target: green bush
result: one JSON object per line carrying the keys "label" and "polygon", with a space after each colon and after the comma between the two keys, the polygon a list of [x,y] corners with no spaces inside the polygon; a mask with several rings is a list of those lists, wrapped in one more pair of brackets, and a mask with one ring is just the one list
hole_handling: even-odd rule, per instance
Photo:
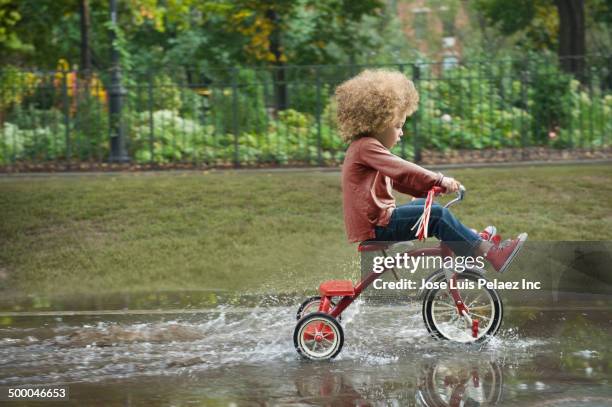
{"label": "green bush", "polygon": [[206,149],[216,146],[212,134],[212,127],[202,125],[193,120],[180,117],[177,111],[169,110],[161,110],[153,112],[153,130],[152,134],[149,122],[149,112],[138,113],[133,121],[130,131],[130,144],[134,160],[139,163],[165,163],[179,161],[200,161],[211,157],[206,155]]}
{"label": "green bush", "polygon": [[569,87],[569,92],[563,95],[562,104],[569,114],[563,119],[564,126],[556,129],[555,134],[548,134],[554,146],[561,148],[574,147],[603,147],[610,144],[609,140],[612,129],[612,94],[604,94],[599,90],[594,90],[592,97],[587,90],[576,80],[571,80]]}
{"label": "green bush", "polygon": [[[193,120],[180,117],[176,111],[156,111],[153,115],[153,134],[151,135],[148,112],[143,112],[136,116],[130,129],[130,150],[135,161],[139,163],[202,162],[210,164],[231,164],[235,161],[237,148],[240,162],[244,164],[266,163],[285,164],[292,162],[305,162],[313,164],[318,163],[317,135],[312,116],[289,109],[279,113],[279,119],[270,123],[266,132],[243,132],[239,134],[237,142],[234,135],[230,133],[219,133],[212,125],[203,125]],[[343,146],[338,136],[325,125],[322,129],[322,158],[329,163],[340,161],[343,157]]]}
{"label": "green bush", "polygon": [[168,74],[158,74],[153,79],[153,85],[152,94],[153,98],[152,102],[153,110],[174,110],[178,111],[182,106],[181,90]]}
{"label": "green bush", "polygon": [[5,164],[9,164],[14,161],[31,161],[58,160],[66,158],[66,147],[65,128],[63,124],[56,122],[54,126],[31,128],[21,128],[14,123],[5,122],[2,128],[2,132],[0,142],[0,163]]}
{"label": "green bush", "polygon": [[24,138],[20,132],[19,127],[9,122],[5,122],[2,128],[2,132],[0,140],[0,163],[5,164],[9,164],[15,159],[21,158],[23,155],[24,145],[23,147]]}
{"label": "green bush", "polygon": [[40,77],[34,73],[23,71],[16,67],[10,65],[6,65],[0,71],[0,111],[5,111],[11,107],[20,105],[24,99],[28,97],[35,92],[37,86],[40,81]]}
{"label": "green bush", "polygon": [[[317,109],[317,86],[314,78],[302,78],[300,83],[289,87],[289,103],[292,109],[313,115],[316,115]],[[331,95],[331,87],[327,84],[320,84],[320,109],[323,110],[325,106],[325,101],[329,99]]]}
{"label": "green bush", "polygon": [[214,125],[216,129],[223,133],[227,133],[234,132],[235,124],[239,132],[261,132],[265,130],[268,121],[262,84],[258,80],[253,70],[243,69],[238,70],[236,86],[236,96],[234,99],[233,87],[228,84],[225,86],[214,85],[211,91],[211,95],[209,99],[210,113],[209,122]]}
{"label": "green bush", "polygon": [[570,117],[570,110],[567,101],[567,95],[575,96],[570,93],[570,86],[571,76],[563,72],[554,64],[548,64],[544,70],[541,66],[536,66],[531,70],[533,73],[529,80],[529,103],[528,108],[533,118],[531,130],[531,142],[536,145],[547,144],[550,131],[558,127],[567,127]]}
{"label": "green bush", "polygon": [[532,114],[522,100],[520,81],[513,79],[503,65],[494,65],[485,70],[479,66],[458,66],[445,73],[444,80],[433,78],[419,82],[420,104],[418,112],[419,142],[422,147],[439,150],[456,149],[472,149],[514,147],[520,147],[522,142],[529,134],[534,122]]}
{"label": "green bush", "polygon": [[76,114],[68,117],[68,132],[66,132],[66,115],[57,109],[39,110],[30,105],[25,108],[20,105],[16,105],[7,116],[4,124],[1,145],[2,162],[7,164],[9,160],[28,160],[39,161],[73,159],[82,160],[104,160],[108,155],[109,146],[108,137],[108,113],[102,104],[94,97],[81,99]]}
{"label": "green bush", "polygon": [[[101,102],[99,98],[89,95],[79,95],[78,102],[75,113],[70,119],[73,142],[71,146],[71,155],[82,160],[102,160],[107,158],[109,153],[109,114],[106,105]],[[127,110],[124,116],[128,116]]]}
{"label": "green bush", "polygon": [[21,129],[32,129],[48,127],[52,127],[64,123],[64,115],[60,110],[56,109],[43,110],[35,109],[33,105],[17,105],[6,115],[6,121],[11,123]]}

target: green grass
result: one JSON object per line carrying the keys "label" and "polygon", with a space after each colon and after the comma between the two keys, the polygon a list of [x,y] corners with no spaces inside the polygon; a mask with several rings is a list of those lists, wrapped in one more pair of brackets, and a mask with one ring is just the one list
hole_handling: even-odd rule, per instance
{"label": "green grass", "polygon": [[[359,272],[357,251],[346,241],[342,216],[340,175],[336,172],[229,172],[105,174],[39,177],[0,177],[0,291],[7,293],[89,293],[118,291],[219,289],[254,292],[294,292],[314,289],[323,280],[333,278],[357,278]],[[612,166],[584,165],[485,169],[448,170],[444,173],[454,176],[468,188],[467,200],[452,210],[466,224],[477,229],[494,223],[505,237],[525,231],[535,240],[610,240],[612,236]],[[403,203],[407,198],[400,195],[398,202]]]}

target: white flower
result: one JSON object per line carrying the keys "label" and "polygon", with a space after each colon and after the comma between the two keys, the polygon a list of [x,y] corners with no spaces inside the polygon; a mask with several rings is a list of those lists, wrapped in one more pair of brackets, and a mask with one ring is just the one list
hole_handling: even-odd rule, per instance
{"label": "white flower", "polygon": [[452,118],[449,114],[445,114],[441,116],[442,121],[446,122],[450,122],[452,119]]}

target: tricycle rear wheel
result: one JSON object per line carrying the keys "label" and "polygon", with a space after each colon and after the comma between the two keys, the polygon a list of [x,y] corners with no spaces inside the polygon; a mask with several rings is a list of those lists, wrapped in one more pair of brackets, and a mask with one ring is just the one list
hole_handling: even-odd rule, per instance
{"label": "tricycle rear wheel", "polygon": [[320,360],[331,359],[337,356],[342,349],[344,338],[343,330],[339,322],[333,317],[327,314],[320,312],[315,312],[304,316],[299,320],[294,330],[293,338],[295,347],[298,353],[304,358],[314,360]]}
{"label": "tricycle rear wheel", "polygon": [[[321,296],[314,296],[305,300],[300,306],[296,314],[296,320],[300,320],[304,316],[314,312],[318,312],[321,301]],[[336,302],[331,300],[332,307],[336,307]],[[340,314],[337,318],[338,321],[341,321],[341,317]]]}

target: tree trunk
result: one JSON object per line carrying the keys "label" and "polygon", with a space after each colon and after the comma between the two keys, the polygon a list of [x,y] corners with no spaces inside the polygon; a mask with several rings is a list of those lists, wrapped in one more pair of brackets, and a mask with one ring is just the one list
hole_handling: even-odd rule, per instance
{"label": "tree trunk", "polygon": [[277,111],[284,110],[288,107],[287,98],[287,90],[285,74],[285,63],[281,59],[281,41],[280,18],[277,12],[273,9],[269,9],[266,14],[267,18],[272,22],[274,28],[270,36],[270,52],[274,55],[275,59],[274,64],[276,68],[273,73],[275,97],[276,107]]}
{"label": "tree trunk", "polygon": [[90,14],[88,0],[80,0],[80,17],[81,39],[81,70],[87,78],[90,74],[92,66],[91,59],[91,53],[89,37],[90,27]]}
{"label": "tree trunk", "polygon": [[584,80],[584,56],[586,51],[585,40],[584,0],[555,0],[559,16],[559,49],[558,53],[560,64],[563,70],[573,74],[580,80]]}

